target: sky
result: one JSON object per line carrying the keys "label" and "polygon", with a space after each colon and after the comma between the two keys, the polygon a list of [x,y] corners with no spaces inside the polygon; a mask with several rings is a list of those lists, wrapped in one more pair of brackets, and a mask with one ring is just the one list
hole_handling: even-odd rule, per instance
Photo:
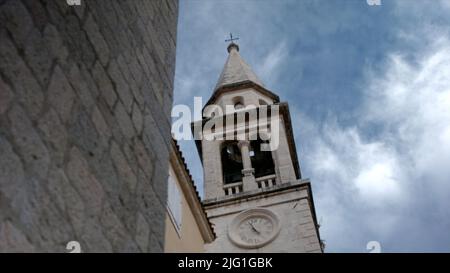
{"label": "sky", "polygon": [[[211,95],[227,57],[225,40],[230,32],[239,37],[240,54],[252,68],[268,89],[278,94],[281,100],[289,103],[298,155],[303,177],[311,180],[317,216],[321,225],[320,234],[326,245],[325,252],[368,252],[366,246],[369,241],[379,241],[382,252],[450,252],[450,0],[382,0],[379,6],[369,6],[365,0],[353,0],[209,1],[181,0],[179,8],[174,104],[185,104],[193,108],[194,96],[201,96],[204,104]],[[194,142],[182,140],[180,145],[196,184],[201,191],[203,185],[202,168]]]}

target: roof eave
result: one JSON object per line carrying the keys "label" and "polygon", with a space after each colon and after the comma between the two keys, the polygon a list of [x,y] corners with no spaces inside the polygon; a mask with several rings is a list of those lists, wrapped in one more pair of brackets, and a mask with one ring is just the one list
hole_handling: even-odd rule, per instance
{"label": "roof eave", "polygon": [[261,85],[250,80],[244,80],[246,81],[242,81],[224,85],[222,85],[216,88],[213,94],[202,109],[202,113],[203,112],[204,108],[209,105],[216,101],[219,96],[225,93],[242,89],[249,88],[253,88],[258,91],[274,100],[274,103],[278,103],[280,99],[278,95],[267,89]]}

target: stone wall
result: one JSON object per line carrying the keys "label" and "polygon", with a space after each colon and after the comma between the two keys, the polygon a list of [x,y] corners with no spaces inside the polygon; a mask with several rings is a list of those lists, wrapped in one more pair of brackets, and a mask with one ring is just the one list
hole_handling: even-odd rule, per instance
{"label": "stone wall", "polygon": [[163,250],[167,174],[170,139],[170,111],[172,103],[178,0],[155,1],[81,0],[81,6],[69,6],[65,0],[0,0],[0,251],[66,252],[66,244],[71,240],[79,241],[82,252],[133,252],[144,251],[159,252]]}

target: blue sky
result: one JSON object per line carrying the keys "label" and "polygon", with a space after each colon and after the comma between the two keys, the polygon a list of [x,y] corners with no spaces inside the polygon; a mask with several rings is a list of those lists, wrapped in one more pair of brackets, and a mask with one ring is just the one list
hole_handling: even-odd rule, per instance
{"label": "blue sky", "polygon": [[[225,39],[230,31],[239,37],[240,52],[266,86],[290,105],[295,138],[303,176],[311,179],[318,218],[321,222],[321,236],[326,242],[328,252],[366,252],[367,241],[380,241],[383,252],[409,252],[450,251],[450,122],[450,0],[381,0],[381,6],[370,6],[363,0],[204,1],[180,0],[178,29],[174,103],[193,106],[193,96],[202,96],[204,103],[210,97],[227,56]],[[202,188],[202,168],[193,141],[179,141],[197,185]]]}

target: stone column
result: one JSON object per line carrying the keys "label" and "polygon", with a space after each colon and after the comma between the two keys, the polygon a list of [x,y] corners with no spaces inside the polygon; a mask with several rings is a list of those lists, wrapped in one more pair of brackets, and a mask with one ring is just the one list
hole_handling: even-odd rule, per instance
{"label": "stone column", "polygon": [[243,175],[242,179],[243,183],[243,191],[247,191],[257,189],[257,184],[254,175],[254,168],[252,168],[251,163],[250,155],[249,151],[250,143],[248,140],[242,140],[244,141],[239,141],[238,145],[241,151],[241,155],[242,159],[243,167],[242,173]]}

